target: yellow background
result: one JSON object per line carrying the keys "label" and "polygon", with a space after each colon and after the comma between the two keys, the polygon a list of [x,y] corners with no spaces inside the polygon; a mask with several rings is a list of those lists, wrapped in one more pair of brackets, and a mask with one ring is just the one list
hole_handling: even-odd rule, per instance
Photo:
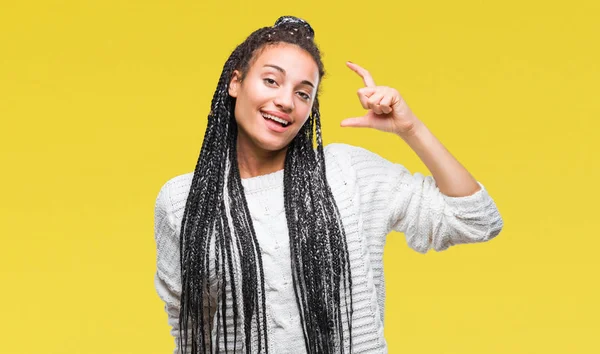
{"label": "yellow background", "polygon": [[354,2],[300,1],[4,1],[0,5],[0,166],[2,173],[0,272],[0,353],[168,353],[174,348],[163,306],[154,289],[155,249],[153,234],[154,202],[160,186],[170,178],[193,170],[199,152],[212,93],[226,57],[254,28],[271,25],[279,15],[290,14],[303,17],[313,25],[328,73],[321,96],[325,143],[342,142],[365,147],[416,172],[429,173],[413,152],[399,138],[376,131],[338,127],[343,118],[363,114],[355,93],[362,81],[343,64],[349,59],[369,69],[378,84],[396,87],[417,115],[486,188],[496,201],[506,224],[501,234],[489,243],[456,246],[444,252],[421,255],[408,248],[402,234],[390,234],[385,252],[387,291],[385,332],[391,353],[599,353],[600,312],[598,207],[599,203],[599,68],[600,6],[598,1],[381,1]]}

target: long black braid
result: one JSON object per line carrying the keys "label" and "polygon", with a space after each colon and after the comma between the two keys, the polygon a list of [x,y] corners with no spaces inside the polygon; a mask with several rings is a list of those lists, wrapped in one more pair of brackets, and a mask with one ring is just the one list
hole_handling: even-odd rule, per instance
{"label": "long black braid", "polygon": [[[234,115],[235,99],[228,94],[228,87],[234,70],[239,70],[243,78],[252,62],[267,45],[286,43],[297,45],[310,54],[318,65],[320,79],[325,74],[319,49],[314,42],[314,33],[309,24],[298,18],[286,16],[278,19],[274,26],[258,29],[233,51],[225,64],[212,100],[204,139],[193,177],[182,221],[180,246],[182,283],[180,315],[180,348],[185,351],[189,338],[192,354],[211,352],[218,347],[219,338],[213,343],[212,320],[204,324],[204,304],[210,291],[209,278],[214,270],[218,278],[220,296],[216,310],[217,324],[227,344],[227,311],[233,311],[234,343],[237,343],[238,326],[242,325],[246,352],[251,352],[252,333],[256,334],[259,352],[268,353],[265,288],[261,253],[244,193],[237,161],[237,127]],[[309,118],[288,147],[284,169],[284,199],[289,235],[293,283],[303,331],[307,353],[345,353],[346,340],[352,348],[352,280],[345,233],[340,214],[327,181],[320,120],[319,103],[317,93]],[[232,299],[232,308],[226,306],[228,292]],[[349,338],[344,338],[344,323],[347,323]],[[214,251],[214,265],[210,264],[210,253]],[[317,147],[316,152],[312,144],[316,134]],[[242,298],[237,298],[240,285]],[[241,315],[244,323],[238,323]]]}

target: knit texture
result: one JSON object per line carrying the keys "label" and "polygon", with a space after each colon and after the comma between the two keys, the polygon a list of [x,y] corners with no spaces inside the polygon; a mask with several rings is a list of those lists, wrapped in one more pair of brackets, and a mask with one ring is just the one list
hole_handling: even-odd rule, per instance
{"label": "knit texture", "polygon": [[[470,196],[452,197],[442,194],[437,187],[434,178],[417,173],[412,174],[403,166],[389,161],[365,149],[345,144],[331,144],[325,147],[327,178],[340,212],[345,229],[350,259],[353,285],[353,353],[388,353],[383,331],[385,295],[383,256],[386,235],[393,230],[404,233],[408,246],[422,254],[432,249],[440,252],[455,244],[484,242],[498,235],[503,226],[503,221],[494,202],[483,185],[479,182],[481,189]],[[305,347],[292,281],[288,233],[283,196],[283,169],[273,173],[241,180],[262,254],[265,280],[269,344],[269,353],[304,353]],[[174,353],[179,353],[179,298],[181,290],[179,244],[181,222],[193,174],[188,173],[170,179],[161,188],[155,203],[155,238],[157,249],[156,289],[165,306],[175,343]],[[237,344],[233,342],[233,319],[230,314],[227,318],[228,343],[224,343],[222,333],[218,337],[220,350],[236,348],[243,353],[243,336],[238,333]],[[210,276],[212,292],[206,296],[205,311],[207,320],[213,316],[217,297],[217,278],[213,271]],[[214,339],[221,328],[214,324],[212,334]],[[231,306],[230,297],[226,302]]]}

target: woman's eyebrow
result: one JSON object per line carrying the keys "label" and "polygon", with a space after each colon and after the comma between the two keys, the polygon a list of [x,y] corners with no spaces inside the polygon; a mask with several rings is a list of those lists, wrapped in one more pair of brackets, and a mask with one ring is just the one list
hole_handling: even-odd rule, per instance
{"label": "woman's eyebrow", "polygon": [[[283,74],[285,75],[286,73],[286,71],[282,68],[276,65],[272,64],[265,64],[264,67],[270,67],[275,69],[279,71]],[[314,88],[314,84],[311,82],[307,80],[304,80],[300,83],[305,84],[310,86],[313,88]]]}

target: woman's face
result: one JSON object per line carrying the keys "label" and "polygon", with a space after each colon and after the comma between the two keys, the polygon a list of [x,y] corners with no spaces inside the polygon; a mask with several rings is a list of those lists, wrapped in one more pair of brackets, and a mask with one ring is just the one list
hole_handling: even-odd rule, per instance
{"label": "woman's face", "polygon": [[311,55],[299,47],[291,44],[282,43],[267,46],[252,63],[244,79],[240,81],[241,73],[236,70],[230,83],[229,94],[236,99],[235,110],[235,116],[238,127],[238,142],[246,148],[250,147],[268,152],[277,151],[285,148],[292,140],[306,121],[310,113],[319,82],[319,72],[318,67]]}

